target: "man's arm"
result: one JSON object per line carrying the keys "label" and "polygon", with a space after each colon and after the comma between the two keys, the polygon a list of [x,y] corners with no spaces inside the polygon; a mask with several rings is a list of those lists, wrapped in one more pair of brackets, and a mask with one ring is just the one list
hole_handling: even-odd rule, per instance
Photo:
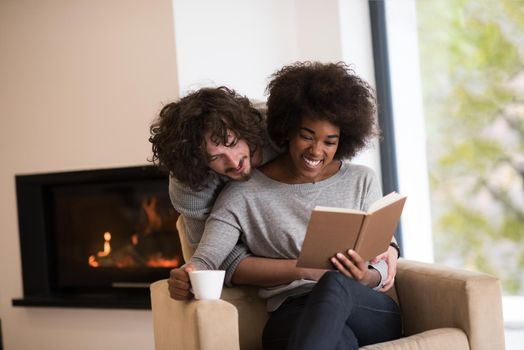
{"label": "man's arm", "polygon": [[[210,175],[209,180],[205,187],[201,191],[196,191],[182,184],[172,177],[169,180],[169,193],[172,205],[184,218],[185,230],[188,243],[194,253],[202,238],[206,221],[211,211],[217,196],[227,181],[221,177]],[[233,249],[230,254],[224,261],[219,268],[226,271],[225,284],[231,287],[231,280],[238,263],[250,254],[247,248],[243,243],[238,243]]]}
{"label": "man's arm", "polygon": [[209,180],[205,187],[200,191],[196,191],[182,184],[172,177],[169,178],[169,196],[174,209],[184,217],[186,224],[186,232],[189,243],[195,248],[201,240],[205,225],[206,220],[211,212],[213,206],[218,194],[225,184],[225,180],[217,176],[210,176]]}

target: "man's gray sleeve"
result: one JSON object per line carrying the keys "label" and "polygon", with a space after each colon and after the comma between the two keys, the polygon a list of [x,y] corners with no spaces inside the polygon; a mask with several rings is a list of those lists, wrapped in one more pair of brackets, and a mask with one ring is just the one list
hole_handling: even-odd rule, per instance
{"label": "man's gray sleeve", "polygon": [[[205,227],[206,220],[210,213],[216,198],[226,182],[218,177],[211,177],[207,187],[200,191],[194,191],[187,187],[181,184],[175,179],[170,176],[169,187],[169,193],[172,204],[175,210],[181,214],[184,218],[187,239],[190,246],[195,250],[202,238]],[[250,255],[248,249],[244,244],[239,242],[233,249],[231,253],[219,267],[226,271],[225,282],[227,286],[232,286],[232,277],[237,267],[241,260]]]}
{"label": "man's gray sleeve", "polygon": [[217,177],[209,176],[208,186],[199,191],[195,191],[180,183],[174,178],[170,176],[169,183],[169,195],[174,209],[186,219],[186,228],[188,239],[191,244],[196,246],[201,239],[204,230],[205,222],[211,211],[214,203],[218,194],[224,185],[223,181]]}
{"label": "man's gray sleeve", "polygon": [[235,246],[226,259],[221,265],[219,269],[226,271],[225,276],[225,280],[224,282],[226,286],[231,287],[233,286],[232,277],[240,261],[247,257],[251,255],[246,245],[239,241]]}

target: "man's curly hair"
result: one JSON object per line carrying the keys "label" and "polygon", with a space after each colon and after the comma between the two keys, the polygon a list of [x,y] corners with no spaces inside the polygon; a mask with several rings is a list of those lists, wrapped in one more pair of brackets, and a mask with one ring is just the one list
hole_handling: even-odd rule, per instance
{"label": "man's curly hair", "polygon": [[334,159],[345,159],[353,157],[366,146],[372,137],[380,135],[375,116],[376,107],[374,90],[359,77],[343,62],[325,64],[317,62],[298,62],[282,68],[272,75],[266,91],[269,95],[267,105],[267,120],[268,134],[276,144],[283,147],[287,146],[290,138],[299,130],[302,117],[309,117],[328,121],[340,128],[339,144]]}
{"label": "man's curly hair", "polygon": [[211,140],[219,144],[227,145],[227,139],[228,130],[232,131],[237,139],[242,139],[248,142],[251,154],[259,147],[263,146],[267,139],[263,117],[259,111],[253,107],[247,98],[238,94],[232,89],[223,86],[216,88],[203,88],[189,94],[178,101],[170,103],[163,107],[157,119],[153,121],[150,130],[153,156],[151,161],[167,171],[180,182],[195,190],[204,188],[209,175],[209,171],[204,137],[207,132],[211,131]]}

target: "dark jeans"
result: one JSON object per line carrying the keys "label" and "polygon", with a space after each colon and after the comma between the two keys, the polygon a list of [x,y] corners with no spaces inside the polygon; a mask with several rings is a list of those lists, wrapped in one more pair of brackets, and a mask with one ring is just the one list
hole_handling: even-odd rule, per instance
{"label": "dark jeans", "polygon": [[401,321],[398,306],[390,297],[383,293],[377,292],[342,274],[334,271],[325,274],[309,294],[287,301],[271,314],[264,330],[262,340],[264,349],[270,350],[281,349],[357,349],[362,346],[395,339],[401,337]]}

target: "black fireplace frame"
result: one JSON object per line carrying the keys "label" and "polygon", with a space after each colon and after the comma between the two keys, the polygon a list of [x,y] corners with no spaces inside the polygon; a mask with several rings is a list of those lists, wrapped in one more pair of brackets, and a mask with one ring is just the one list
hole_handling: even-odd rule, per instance
{"label": "black fireplace frame", "polygon": [[47,192],[51,186],[85,183],[94,183],[102,181],[118,181],[124,179],[131,181],[138,180],[164,180],[168,191],[168,176],[153,165],[91,170],[15,176],[18,207],[18,214],[23,286],[23,297],[12,299],[12,306],[96,308],[127,309],[151,309],[149,286],[136,286],[130,285],[124,288],[94,289],[87,292],[56,290],[52,282],[55,277],[49,237],[51,236],[50,223],[46,221],[46,212],[50,206],[40,204],[47,200]]}

